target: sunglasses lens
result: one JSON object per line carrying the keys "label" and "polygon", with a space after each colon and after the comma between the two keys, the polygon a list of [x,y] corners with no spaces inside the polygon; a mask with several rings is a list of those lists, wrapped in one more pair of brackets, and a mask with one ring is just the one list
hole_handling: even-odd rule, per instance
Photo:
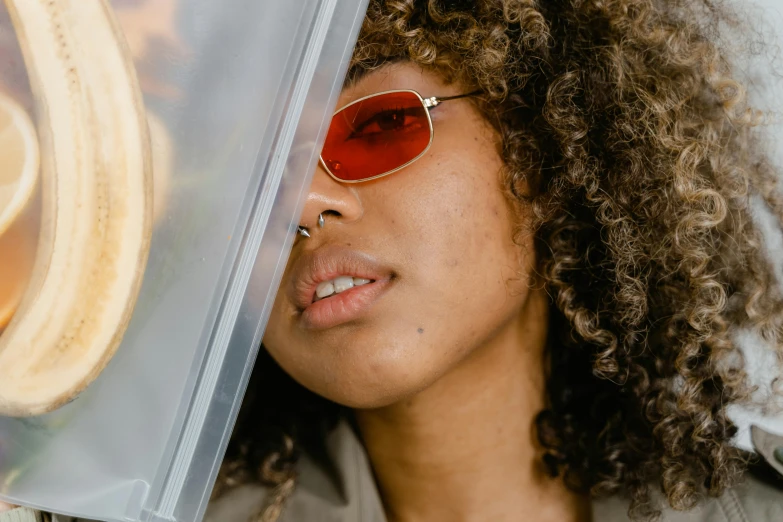
{"label": "sunglasses lens", "polygon": [[357,181],[377,176],[402,166],[419,156],[429,145],[431,137],[431,124],[427,110],[418,96],[411,92],[392,92],[371,97],[349,106],[334,115],[329,129],[321,156],[324,162],[335,177],[345,181]]}

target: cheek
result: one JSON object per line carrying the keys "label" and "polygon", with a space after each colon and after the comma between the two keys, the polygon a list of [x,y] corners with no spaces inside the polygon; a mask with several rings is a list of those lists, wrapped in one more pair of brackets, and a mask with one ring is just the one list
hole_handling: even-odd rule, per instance
{"label": "cheek", "polygon": [[513,226],[509,208],[500,186],[500,160],[490,163],[471,160],[465,157],[432,156],[428,162],[433,167],[427,172],[416,172],[421,182],[411,185],[409,197],[389,197],[384,204],[389,219],[396,219],[395,233],[409,259],[399,283],[401,300],[393,310],[393,316],[378,324],[378,328],[358,332],[354,340],[359,347],[378,347],[364,351],[365,358],[351,368],[362,376],[357,381],[387,383],[386,387],[377,389],[377,395],[387,401],[425,388],[476,349],[486,344],[504,325],[517,316],[527,294],[525,257],[512,242]]}
{"label": "cheek", "polygon": [[416,283],[435,289],[438,294],[448,294],[450,302],[444,303],[445,309],[455,313],[461,310],[471,314],[474,307],[464,303],[488,301],[497,304],[505,293],[506,288],[519,273],[521,264],[520,249],[513,242],[513,219],[501,186],[500,172],[502,165],[499,158],[485,146],[473,151],[467,149],[465,154],[433,156],[429,162],[433,167],[423,175],[428,181],[417,186],[411,193],[416,195],[409,199],[407,217],[407,235],[416,239],[407,243],[413,250],[411,257],[417,264],[411,271],[422,279]]}

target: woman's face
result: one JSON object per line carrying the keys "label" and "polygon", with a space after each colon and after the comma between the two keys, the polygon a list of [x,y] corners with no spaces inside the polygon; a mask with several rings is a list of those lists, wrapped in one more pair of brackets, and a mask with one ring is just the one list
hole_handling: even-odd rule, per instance
{"label": "woman's face", "polygon": [[[514,213],[503,193],[497,135],[466,98],[444,102],[431,112],[435,136],[428,153],[410,165],[388,176],[354,185],[336,182],[320,166],[314,177],[300,224],[308,227],[311,237],[298,236],[279,290],[264,339],[267,350],[286,372],[308,389],[338,403],[359,409],[386,406],[427,388],[472,353],[489,344],[495,336],[517,318],[528,293],[528,276],[534,264],[532,239],[528,234],[519,246],[513,243]],[[366,95],[394,89],[414,89],[424,97],[457,95],[468,91],[457,85],[446,86],[438,76],[410,64],[394,64],[370,73],[341,94],[338,108]],[[315,284],[339,275],[370,278],[376,282],[311,303]],[[316,225],[320,213],[326,218],[323,229]]]}

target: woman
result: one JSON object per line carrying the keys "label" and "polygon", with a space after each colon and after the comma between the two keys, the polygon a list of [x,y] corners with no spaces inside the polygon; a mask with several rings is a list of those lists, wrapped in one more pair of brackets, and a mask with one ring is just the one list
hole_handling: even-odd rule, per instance
{"label": "woman", "polygon": [[757,330],[781,357],[781,296],[750,208],[750,197],[761,197],[777,218],[783,218],[783,204],[773,170],[753,143],[756,114],[745,109],[742,91],[701,21],[723,16],[706,0],[490,0],[470,1],[372,0],[351,67],[301,219],[301,226],[269,321],[260,358],[206,517],[209,521],[511,521],[728,520],[783,520],[783,491],[771,465],[729,444],[737,429],[726,414],[727,407],[751,397],[735,335],[739,328]]}

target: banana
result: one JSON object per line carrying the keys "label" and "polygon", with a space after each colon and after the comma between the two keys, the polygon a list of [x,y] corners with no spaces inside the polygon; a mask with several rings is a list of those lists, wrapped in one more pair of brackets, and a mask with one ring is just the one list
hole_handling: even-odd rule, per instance
{"label": "banana", "polygon": [[152,182],[150,141],[141,94],[130,55],[122,33],[107,0],[4,0],[20,43],[35,99],[41,152],[42,220],[39,244],[30,284],[10,324],[0,337],[0,415],[25,416],[47,413],[71,401],[100,374],[115,352],[125,332],[139,292],[148,255],[152,229]]}

